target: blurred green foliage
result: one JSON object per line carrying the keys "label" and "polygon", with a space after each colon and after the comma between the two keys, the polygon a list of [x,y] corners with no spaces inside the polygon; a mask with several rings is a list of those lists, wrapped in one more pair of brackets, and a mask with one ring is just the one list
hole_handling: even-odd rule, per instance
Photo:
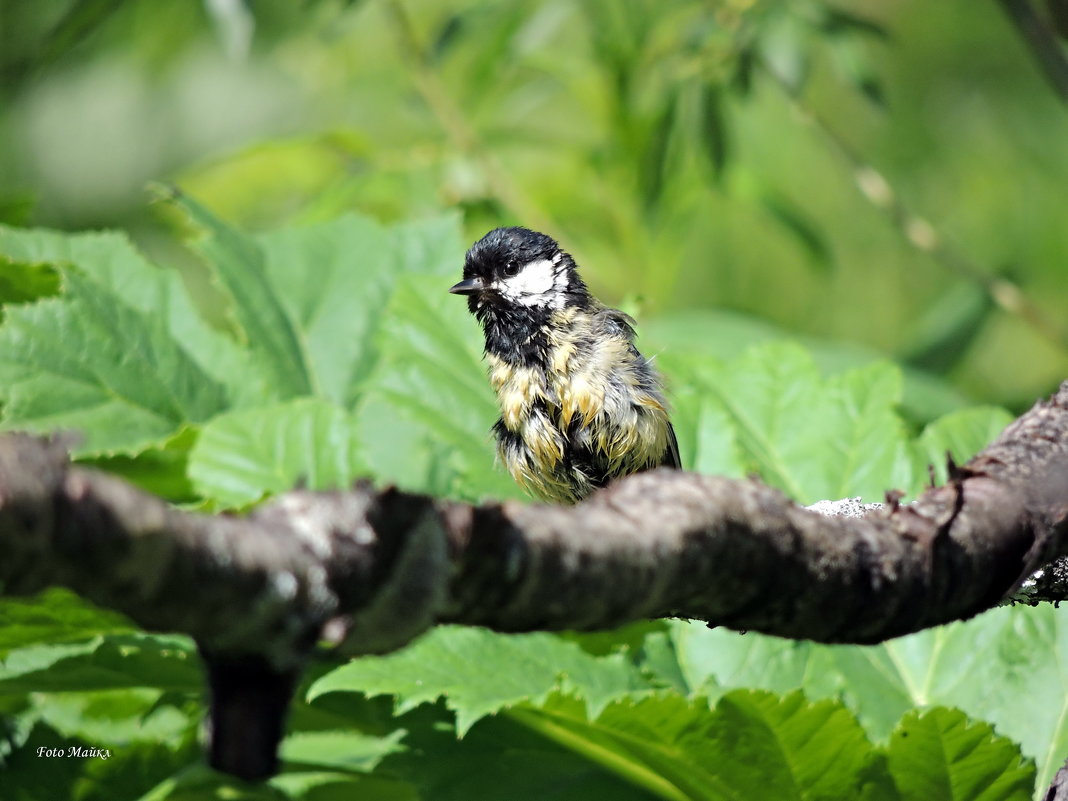
{"label": "blurred green foliage", "polygon": [[[1068,234],[1059,211],[1068,173],[1064,115],[994,3],[851,0],[354,0],[154,2],[143,0],[0,1],[0,399],[3,428],[80,429],[77,457],[190,507],[240,509],[293,485],[339,486],[362,474],[451,498],[520,497],[494,462],[487,429],[496,412],[480,363],[480,334],[461,303],[443,291],[458,276],[464,243],[505,222],[552,232],[576,255],[598,295],[640,315],[643,348],[667,373],[686,467],[736,476],[754,471],[799,500],[919,488],[948,450],[961,462],[998,432],[1010,415],[988,403],[1024,407],[1065,377]],[[871,648],[825,647],[660,621],[607,633],[506,637],[472,629],[442,628],[398,654],[341,665],[320,659],[297,700],[282,754],[287,769],[267,786],[245,787],[200,768],[201,674],[186,638],[141,633],[121,618],[55,589],[35,599],[0,602],[0,781],[26,798],[497,798],[621,799],[754,797],[772,783],[787,798],[1024,799],[1043,789],[1064,758],[1068,699],[1063,616],[1055,609],[1008,609]],[[38,747],[113,747],[111,760],[40,760]],[[145,183],[164,179],[186,191],[149,206]],[[1008,302],[1017,288],[1036,308]]]}
{"label": "blurred green foliage", "polygon": [[[791,334],[857,344],[943,377],[971,399],[1021,408],[1056,385],[1068,367],[1063,309],[1068,303],[1068,234],[1059,209],[1068,174],[1067,119],[994,2],[766,0],[441,0],[193,2],[78,0],[32,3],[2,0],[0,15],[0,215],[8,221],[68,228],[123,227],[165,262],[182,265],[202,300],[212,296],[201,271],[167,246],[159,216],[146,211],[144,184],[160,177],[175,181],[232,221],[256,228],[325,220],[352,209],[395,220],[458,207],[469,241],[500,222],[547,229],[575,253],[598,293],[653,316],[681,309],[730,309]],[[1053,324],[1057,345],[1021,318],[993,304],[978,280],[952,272],[897,232],[885,212],[864,200],[845,152],[857,154],[887,178],[901,200],[983,275],[1009,277]]]}

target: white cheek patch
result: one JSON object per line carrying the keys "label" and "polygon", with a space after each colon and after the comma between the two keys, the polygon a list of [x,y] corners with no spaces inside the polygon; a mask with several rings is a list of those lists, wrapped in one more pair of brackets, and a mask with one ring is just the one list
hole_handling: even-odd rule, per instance
{"label": "white cheek patch", "polygon": [[524,266],[517,275],[497,281],[495,287],[502,296],[514,302],[529,306],[542,305],[559,306],[563,299],[558,294],[567,287],[568,280],[565,270],[558,270],[559,256],[551,260],[543,259],[531,262]]}

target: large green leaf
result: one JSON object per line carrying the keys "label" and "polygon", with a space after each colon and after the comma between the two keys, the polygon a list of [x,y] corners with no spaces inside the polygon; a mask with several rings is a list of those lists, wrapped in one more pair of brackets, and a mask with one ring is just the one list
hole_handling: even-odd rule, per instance
{"label": "large green leaf", "polygon": [[120,747],[112,749],[108,759],[88,759],[83,762],[83,773],[77,784],[77,801],[109,801],[116,798],[143,799],[154,797],[150,794],[162,785],[167,786],[173,779],[198,764],[202,757],[194,737],[187,737],[177,742],[140,742],[122,743]]}
{"label": "large green leaf", "polygon": [[723,364],[667,354],[662,363],[675,377],[693,385],[693,401],[685,392],[676,416],[681,448],[729,474],[741,474],[743,466],[756,470],[766,480],[801,502],[855,496],[877,501],[887,489],[911,486],[911,467],[903,425],[895,410],[901,398],[901,373],[890,364],[878,364],[823,379],[809,355],[797,345],[774,343],[752,348],[733,361]]}
{"label": "large green leaf", "polygon": [[708,688],[758,687],[778,691],[800,688],[814,698],[841,698],[853,709],[873,738],[886,738],[902,716],[915,707],[936,704],[960,708],[969,716],[995,724],[1001,734],[1019,742],[1024,753],[1038,762],[1039,786],[1047,785],[1068,754],[1068,669],[1068,619],[1053,607],[1015,607],[993,610],[971,621],[939,627],[870,647],[820,645],[707,628],[699,624],[674,623],[672,636],[681,672],[692,691]]}
{"label": "large green leaf", "polygon": [[156,705],[162,694],[157,688],[128,688],[116,690],[102,690],[90,692],[37,693],[31,695],[34,715],[68,738],[79,738],[105,746],[117,744],[124,746],[139,741],[157,742],[178,741],[187,733],[192,733],[200,722],[198,716],[191,718],[173,705]]}
{"label": "large green leaf", "polygon": [[700,697],[689,700],[670,694],[620,699],[595,718],[585,719],[579,706],[564,699],[551,700],[543,709],[522,707],[508,713],[536,730],[665,799],[707,799],[711,801],[756,798],[797,799],[894,799],[893,788],[880,757],[853,716],[839,702],[808,703],[799,692],[783,697],[764,692],[736,691],[724,697],[712,708]]}
{"label": "large green leaf", "polygon": [[264,276],[299,336],[314,394],[345,404],[353,400],[356,386],[373,364],[374,356],[370,341],[395,276],[390,257],[390,236],[382,226],[370,219],[348,215],[332,222],[299,228],[284,228],[258,237],[258,243],[264,256]]}
{"label": "large green leaf", "polygon": [[60,287],[60,277],[56,269],[49,264],[33,263],[28,264],[15,261],[5,255],[0,255],[0,306],[11,303],[23,303],[58,294]]}
{"label": "large green leaf", "polygon": [[489,431],[499,413],[481,363],[482,337],[461,299],[447,293],[449,281],[436,274],[422,275],[402,275],[382,318],[378,341],[381,358],[368,383],[367,395],[359,410],[359,429],[366,456],[375,476],[412,489],[462,497],[523,497],[509,477],[494,465],[495,451]]}
{"label": "large green leaf", "polygon": [[458,221],[453,214],[386,228],[368,218],[348,215],[331,222],[306,227],[281,229],[257,238],[265,256],[266,276],[290,318],[295,322],[306,352],[309,372],[317,395],[348,405],[355,399],[358,388],[373,366],[377,353],[372,341],[395,283],[403,273],[416,272],[445,276],[457,273],[463,260],[458,238]]}
{"label": "large green leaf", "polygon": [[[456,216],[446,215],[386,227],[352,214],[330,223],[281,230],[254,239],[230,227],[188,197],[174,199],[205,234],[197,243],[215,276],[228,291],[242,343],[210,327],[196,311],[177,272],[154,268],[119,234],[68,234],[0,228],[0,259],[25,267],[11,276],[64,273],[63,295],[24,307],[12,306],[0,334],[0,394],[6,427],[37,430],[76,429],[85,435],[77,452],[173,498],[188,499],[189,485],[184,483],[185,449],[171,448],[172,436],[181,429],[195,436],[188,423],[202,423],[228,409],[260,405],[280,398],[312,394],[351,406],[378,359],[381,321],[397,280],[406,273],[430,274],[444,288],[463,261]],[[366,420],[374,432],[389,428],[394,415],[389,402]],[[450,460],[440,445],[428,444],[436,459]],[[397,450],[387,438],[381,450]],[[456,310],[463,305],[449,296]],[[452,476],[464,466],[452,465]]]}
{"label": "large green leaf", "polygon": [[[860,344],[802,336],[753,316],[726,309],[693,309],[641,320],[642,348],[651,353],[665,353],[705,363],[734,359],[755,345],[786,340],[800,343],[810,353],[824,377],[869,365],[886,358],[886,354]],[[904,382],[902,410],[910,419],[924,423],[937,417],[959,409],[967,403],[966,398],[941,378],[907,366],[903,368]]]}
{"label": "large green leaf", "polygon": [[701,473],[731,477],[745,476],[747,463],[738,442],[736,430],[727,412],[717,400],[691,383],[668,387],[673,399],[671,408],[672,420],[678,441],[683,468]]}
{"label": "large green leaf", "polygon": [[201,690],[201,673],[191,643],[184,638],[137,634],[112,634],[96,637],[86,643],[34,645],[10,651],[0,666],[0,695],[39,692],[81,691],[149,687],[193,692]]}
{"label": "large green leaf", "polygon": [[946,481],[947,467],[947,454],[951,456],[957,464],[961,464],[992,441],[1014,418],[1006,411],[996,407],[974,407],[949,414],[929,424],[924,430],[915,445],[916,469],[926,475],[927,465],[934,466],[935,480],[940,483]]}
{"label": "large green leaf", "polygon": [[428,801],[455,801],[504,798],[527,801],[651,801],[657,797],[600,766],[585,756],[544,736],[519,722],[511,713],[482,719],[460,740],[437,706],[423,706],[400,717],[398,723],[410,731],[405,740],[407,750],[386,756],[374,775],[402,777],[418,790],[418,798]]}
{"label": "large green leaf", "polygon": [[203,798],[224,793],[226,798],[232,798],[236,801],[258,801],[262,798],[274,801],[285,799],[319,801],[349,801],[357,797],[361,801],[420,801],[421,797],[410,783],[400,779],[330,771],[301,771],[280,774],[270,779],[268,784],[260,787],[261,795],[252,798],[244,794],[234,796],[234,788],[223,786],[217,773],[213,781],[207,776],[199,786],[191,783],[163,796],[146,797],[140,801],[197,801]]}
{"label": "large green leaf", "polygon": [[402,750],[399,744],[405,733],[401,728],[386,737],[375,737],[351,730],[339,729],[332,731],[296,732],[289,735],[281,742],[279,756],[283,761],[323,769],[369,772],[387,755]]}
{"label": "large green leaf", "polygon": [[833,499],[860,496],[867,500],[879,499],[888,489],[908,489],[913,481],[903,423],[895,410],[902,398],[901,370],[885,362],[853,370],[834,377],[828,383],[830,397],[826,411],[838,422],[829,433],[827,444],[832,453],[824,455],[831,468],[828,472],[828,493],[825,497]]}
{"label": "large green leaf", "polygon": [[187,421],[202,422],[226,407],[225,388],[208,375],[176,341],[162,318],[151,316],[129,306],[103,286],[70,269],[65,273],[65,296],[9,310],[0,333],[0,399],[4,404],[3,427],[49,431],[68,428],[82,432],[84,439],[76,451],[87,454],[137,450],[166,437]]}
{"label": "large green leaf", "polygon": [[248,348],[259,357],[272,378],[272,387],[281,399],[313,393],[313,384],[306,352],[293,319],[286,311],[279,291],[266,277],[264,251],[250,236],[228,225],[187,195],[173,192],[169,198],[185,212],[203,234],[192,243],[209,264],[231,301],[230,310]]}
{"label": "large green leaf", "polygon": [[890,738],[888,763],[903,801],[1028,801],[1035,788],[1035,768],[1031,761],[1022,759],[1019,748],[1006,738],[997,736],[988,724],[971,722],[958,710],[936,708],[925,712],[914,711],[906,715]]}
{"label": "large green leaf", "polygon": [[188,474],[189,453],[198,436],[198,426],[186,424],[170,437],[152,444],[134,455],[118,454],[81,458],[81,464],[103,470],[121,477],[148,492],[160,496],[173,503],[196,501],[195,490]]}
{"label": "large green leaf", "polygon": [[23,230],[0,226],[0,254],[14,260],[55,268],[72,267],[129,307],[157,322],[213,380],[225,386],[230,403],[239,405],[249,398],[261,403],[269,383],[259,367],[236,342],[212,328],[198,314],[177,271],[159,269],[145,260],[125,235],[118,232],[97,232],[70,234],[39,229]]}
{"label": "large green leaf", "polygon": [[280,398],[314,394],[347,405],[356,398],[359,385],[373,367],[376,355],[372,340],[392,287],[401,274],[416,271],[440,276],[457,271],[462,263],[457,217],[450,215],[385,228],[370,219],[348,215],[327,223],[280,230],[254,238],[228,225],[190,198],[177,193],[173,199],[206,235],[193,242],[231,298],[231,310],[250,350],[259,356],[273,378],[272,387]]}
{"label": "large green leaf", "polygon": [[0,598],[0,659],[10,650],[38,643],[57,643],[88,639],[100,634],[133,631],[133,624],[118,613],[98,608],[86,602],[67,590],[53,587],[32,598]]}
{"label": "large green leaf", "polygon": [[361,692],[369,695],[388,694],[396,696],[399,713],[444,695],[447,707],[455,712],[457,731],[462,735],[480,718],[521,702],[543,700],[556,689],[580,693],[592,715],[597,713],[613,698],[650,687],[633,666],[619,654],[598,659],[576,645],[549,634],[499,635],[481,629],[460,627],[438,627],[405,649],[385,657],[365,657],[342,666],[316,681],[308,691],[311,699],[330,692]]}
{"label": "large green leaf", "polygon": [[350,484],[354,478],[367,472],[360,455],[353,415],[329,402],[313,398],[301,398],[263,407],[240,410],[216,417],[204,427],[190,455],[189,475],[198,492],[224,505],[242,506],[264,497],[291,489],[299,484],[310,489],[338,489]]}

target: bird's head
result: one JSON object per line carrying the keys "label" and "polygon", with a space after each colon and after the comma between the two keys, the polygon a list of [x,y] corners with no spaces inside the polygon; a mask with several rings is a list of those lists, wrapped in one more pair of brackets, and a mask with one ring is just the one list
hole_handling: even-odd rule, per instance
{"label": "bird's head", "polygon": [[468,306],[480,319],[498,312],[514,310],[549,311],[587,302],[589,296],[586,286],[578,275],[573,260],[550,236],[519,227],[493,229],[473,245],[466,254],[462,281],[450,288],[450,293],[468,295]]}

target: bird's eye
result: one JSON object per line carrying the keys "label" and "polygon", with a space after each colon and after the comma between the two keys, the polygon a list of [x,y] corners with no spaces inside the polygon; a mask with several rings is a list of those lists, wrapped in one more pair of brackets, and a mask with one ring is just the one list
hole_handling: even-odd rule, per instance
{"label": "bird's eye", "polygon": [[519,263],[512,261],[508,261],[505,265],[503,269],[504,274],[509,277],[517,275],[520,270]]}

